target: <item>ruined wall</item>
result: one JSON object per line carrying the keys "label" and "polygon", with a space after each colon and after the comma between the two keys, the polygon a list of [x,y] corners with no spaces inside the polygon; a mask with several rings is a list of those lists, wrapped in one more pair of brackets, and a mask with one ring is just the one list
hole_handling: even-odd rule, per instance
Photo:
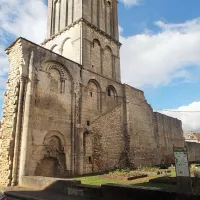
{"label": "ruined wall", "polygon": [[16,126],[16,122],[18,107],[18,98],[20,86],[20,77],[23,60],[22,48],[20,42],[19,40],[11,51],[8,51],[10,68],[9,71],[7,85],[5,95],[3,110],[3,115],[1,131],[0,135],[1,135],[2,140],[0,143],[0,185],[2,185],[6,186],[11,184],[12,170],[12,164],[14,153],[14,146]]}
{"label": "ruined wall", "polygon": [[120,104],[95,120],[88,129],[90,130],[84,134],[85,140],[85,148],[84,152],[85,166],[84,164],[85,173],[88,173],[108,170],[119,166],[124,152],[124,138],[123,131],[124,133],[123,120],[123,106],[124,105]]}
{"label": "ruined wall", "polygon": [[188,154],[188,158],[189,162],[194,162],[196,161],[200,162],[200,145],[199,143],[189,142],[185,142],[185,146],[187,147]]}
{"label": "ruined wall", "polygon": [[[21,109],[18,143],[17,145],[18,153],[16,155],[17,163],[15,169],[16,178],[24,175],[57,176],[65,176],[71,173],[76,173],[81,174],[84,172],[83,151],[82,147],[83,143],[81,136],[83,133],[80,127],[87,127],[87,121],[92,122],[97,118],[122,102],[123,96],[122,88],[120,83],[97,74],[81,68],[78,64],[67,59],[44,48],[24,39],[19,39],[21,42],[21,50],[23,57],[23,63],[21,73],[27,78],[22,92],[23,98]],[[19,60],[12,53],[18,46],[18,39],[10,48],[10,53],[11,59],[15,60],[20,64]],[[12,98],[9,96],[9,103],[13,109],[16,105],[16,102],[11,102]],[[14,151],[14,147],[10,142],[7,147]],[[2,139],[7,133],[2,128]],[[6,141],[2,140],[1,146],[4,147]],[[11,158],[10,161],[10,168],[14,166]],[[4,122],[7,116],[4,116],[2,126],[4,129]],[[18,87],[14,91],[18,94]],[[106,142],[104,148],[109,147]],[[117,128],[120,135],[122,131]],[[13,95],[12,90],[8,95]],[[119,119],[117,119],[117,124],[120,124]],[[12,84],[18,84],[17,80]],[[113,166],[113,162],[107,166]],[[7,115],[7,109],[6,111],[4,115]],[[113,124],[116,123],[113,118]],[[11,175],[11,171],[9,171],[9,176]],[[17,79],[19,77],[14,74]],[[111,130],[110,126],[107,130]],[[3,158],[2,163],[5,163]]]}
{"label": "ruined wall", "polygon": [[34,53],[33,63],[34,69],[34,80],[32,81],[34,86],[31,92],[31,100],[29,121],[29,128],[27,137],[29,149],[27,150],[26,173],[28,175],[44,175],[62,177],[72,173],[72,154],[75,154],[72,151],[74,143],[74,135],[76,131],[76,126],[77,122],[74,116],[79,114],[79,107],[76,111],[75,109],[77,102],[79,88],[80,77],[79,75],[80,69],[79,65],[39,46],[25,40],[23,42],[23,47],[24,53],[29,52],[31,48]]}
{"label": "ruined wall", "polygon": [[179,146],[183,146],[184,141],[181,121],[167,116],[159,113],[154,113],[151,107],[147,102],[142,91],[136,89],[131,87],[132,86],[125,85],[125,91],[127,106],[127,114],[128,132],[130,139],[130,155],[131,161],[135,166],[144,165],[158,165],[164,162],[169,163],[173,162],[173,145]]}
{"label": "ruined wall", "polygon": [[157,158],[160,159],[160,163],[162,160],[166,163],[173,163],[174,161],[173,148],[173,146],[181,147],[184,146],[184,141],[182,127],[182,123],[180,120],[164,115],[160,113],[154,113],[154,133],[157,145],[157,147],[160,153],[160,156]]}
{"label": "ruined wall", "polygon": [[157,161],[154,155],[158,153],[157,148],[156,142],[154,137],[153,122],[153,113],[152,109],[146,101],[143,92],[132,87],[127,85],[124,85],[127,105],[127,126],[128,132],[130,139],[130,158],[133,165],[133,166],[146,165],[151,165],[155,163]]}
{"label": "ruined wall", "polygon": [[[44,145],[44,139],[48,133],[53,131],[52,136],[56,136],[60,138],[59,133],[64,139],[64,145],[66,157],[66,171],[71,169],[71,133],[72,113],[72,95],[72,81],[70,76],[60,64],[55,62],[49,61],[42,66],[42,70],[39,70],[37,76],[37,83],[35,93],[35,97],[34,108],[32,114],[32,123],[34,128],[32,132],[32,142],[34,145],[34,153],[32,154],[31,169],[29,167],[29,173],[34,175],[35,173],[34,167],[38,163],[34,163],[35,160],[38,161],[49,155],[44,155],[47,153],[45,149],[41,149],[40,145]],[[63,70],[63,78],[60,72],[60,70]],[[38,154],[39,150],[44,151]]]}

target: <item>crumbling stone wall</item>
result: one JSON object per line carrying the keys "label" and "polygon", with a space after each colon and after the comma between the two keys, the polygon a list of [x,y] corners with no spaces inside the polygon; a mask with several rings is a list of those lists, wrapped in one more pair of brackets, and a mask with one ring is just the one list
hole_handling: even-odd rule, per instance
{"label": "crumbling stone wall", "polygon": [[189,162],[196,162],[194,161],[200,162],[200,145],[199,143],[189,142],[185,142],[185,146],[187,147],[188,154],[188,158]]}
{"label": "crumbling stone wall", "polygon": [[174,163],[173,146],[180,147],[184,146],[184,141],[182,128],[182,124],[180,120],[170,117],[160,113],[154,113],[154,132],[155,138],[157,145],[157,149],[158,149],[160,153],[158,155],[157,161],[158,163],[160,159],[160,164],[161,162],[168,163]]}
{"label": "crumbling stone wall", "polygon": [[123,131],[124,133],[123,114],[123,104],[118,105],[110,111],[104,114],[98,118],[93,122],[89,128],[89,131],[85,133],[85,156],[84,154],[85,160],[85,173],[97,172],[112,169],[119,166],[121,154],[124,152],[124,138]]}
{"label": "crumbling stone wall", "polygon": [[1,134],[0,151],[0,185],[4,185],[6,186],[11,184],[12,170],[12,163],[13,159],[15,136],[16,126],[17,120],[16,122],[18,107],[18,99],[20,83],[20,78],[23,61],[23,57],[21,43],[19,40],[14,47],[9,51],[7,51],[9,59],[9,63],[10,65],[7,84],[5,95],[3,110],[3,117],[1,131],[0,136]]}
{"label": "crumbling stone wall", "polygon": [[130,139],[130,157],[132,164],[136,167],[141,165],[145,166],[154,165],[158,165],[164,163],[173,163],[173,145],[179,146],[183,146],[184,141],[181,121],[167,116],[159,113],[154,113],[152,108],[147,102],[142,91],[136,89],[131,87],[132,86],[125,85],[125,90],[127,110],[127,116],[128,132]]}
{"label": "crumbling stone wall", "polygon": [[125,95],[126,97],[127,115],[128,132],[130,139],[130,157],[132,165],[133,166],[146,165],[150,165],[155,164],[156,160],[154,155],[158,153],[157,148],[156,142],[154,137],[153,126],[153,111],[149,104],[147,104],[146,100],[142,91],[138,90],[127,85],[124,85]]}

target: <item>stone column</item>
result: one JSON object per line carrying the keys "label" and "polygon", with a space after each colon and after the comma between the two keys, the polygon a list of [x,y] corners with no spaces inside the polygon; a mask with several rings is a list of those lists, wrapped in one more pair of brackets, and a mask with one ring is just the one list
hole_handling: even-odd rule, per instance
{"label": "stone column", "polygon": [[84,127],[81,125],[80,124],[77,128],[77,153],[78,154],[77,157],[77,173],[81,175],[82,173],[83,175],[83,163],[84,165],[83,154],[84,152],[82,151],[84,150],[83,147],[83,143]]}
{"label": "stone column", "polygon": [[100,60],[101,58],[100,63],[101,69],[101,73],[103,76],[103,60],[104,52],[104,48],[103,50],[101,46],[100,55]]}
{"label": "stone column", "polygon": [[67,26],[68,14],[68,4],[67,0],[62,0],[61,3],[60,18],[60,30],[62,30]]}
{"label": "stone column", "polygon": [[48,0],[48,17],[47,30],[48,28],[47,33],[47,38],[50,38],[52,34],[52,27],[53,13],[53,5],[52,0]]}
{"label": "stone column", "polygon": [[18,184],[18,174],[19,162],[20,146],[20,142],[22,126],[23,111],[24,95],[25,86],[27,78],[27,77],[22,75],[20,79],[20,87],[18,103],[17,121],[16,128],[15,140],[14,147],[14,156],[13,160],[12,177],[12,181],[11,185],[14,186]]}
{"label": "stone column", "polygon": [[114,20],[113,21],[113,26],[114,34],[113,35],[116,40],[119,40],[118,29],[118,3],[119,2],[115,1],[113,3],[113,14],[114,12],[113,17]]}
{"label": "stone column", "polygon": [[75,120],[75,107],[76,95],[74,91],[74,83],[73,83],[72,87],[71,104],[71,174],[74,175],[75,173],[75,143],[74,145],[75,141],[75,123],[76,125]]}
{"label": "stone column", "polygon": [[19,178],[19,184],[20,182],[20,178],[23,176],[27,175],[27,166],[29,162],[28,161],[29,151],[30,147],[28,145],[30,139],[31,131],[31,109],[33,102],[34,89],[35,77],[35,72],[33,64],[33,58],[34,56],[32,51],[29,64],[29,68],[28,79],[26,95],[25,102],[24,111],[24,115],[23,130],[21,140],[21,152],[20,159]]}

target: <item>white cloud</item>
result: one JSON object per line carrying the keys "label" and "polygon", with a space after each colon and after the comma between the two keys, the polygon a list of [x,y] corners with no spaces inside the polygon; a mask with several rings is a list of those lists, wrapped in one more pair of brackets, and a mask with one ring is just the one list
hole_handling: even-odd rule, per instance
{"label": "white cloud", "polygon": [[124,5],[129,7],[134,5],[138,5],[141,1],[142,0],[120,0],[123,4],[124,2]]}
{"label": "white cloud", "polygon": [[156,22],[155,25],[160,28],[160,32],[156,33],[152,33],[152,30],[141,34],[131,36],[126,38],[120,35],[120,41],[122,42],[121,53],[122,79],[130,84],[136,87],[142,87],[148,85],[156,87],[167,84],[174,80],[174,79],[181,78],[184,80],[190,80],[192,76],[196,76],[192,72],[188,66],[200,66],[200,18],[195,19],[181,24],[168,24],[161,21]]}
{"label": "white cloud", "polygon": [[47,12],[47,7],[44,0],[10,0],[12,1],[3,0],[3,2],[1,2],[0,13],[0,19],[1,29],[8,34],[10,34],[14,36],[15,37],[19,37],[21,36],[33,41],[37,43],[41,42],[45,37],[46,36]]}
{"label": "white cloud", "polygon": [[18,37],[24,37],[34,42],[38,43],[42,42],[45,38],[46,34],[47,14],[47,7],[44,0],[1,0],[0,11],[0,67],[1,65],[0,72],[0,89],[5,88],[8,70],[8,60],[5,54],[4,49],[14,40]]}
{"label": "white cloud", "polygon": [[[200,124],[199,120],[200,118],[200,112],[196,112],[199,111],[200,111],[200,101],[196,102],[194,102],[186,106],[182,106],[176,109],[171,110],[167,111],[163,111],[162,113],[167,115],[170,116],[180,119],[182,122],[184,131],[186,132],[191,131],[200,131]],[[183,111],[185,112],[180,112]]]}

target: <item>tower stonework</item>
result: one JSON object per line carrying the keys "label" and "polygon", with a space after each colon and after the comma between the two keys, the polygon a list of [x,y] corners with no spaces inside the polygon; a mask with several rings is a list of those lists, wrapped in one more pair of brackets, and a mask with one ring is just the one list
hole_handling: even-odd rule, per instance
{"label": "tower stonework", "polygon": [[90,70],[94,72],[115,80],[120,82],[120,66],[119,53],[120,47],[118,31],[117,4],[117,0],[100,0],[96,1],[90,0],[86,1],[82,0],[50,0],[48,7],[48,39],[42,44],[47,48],[65,57],[83,65],[83,68]]}
{"label": "tower stonework", "polygon": [[48,0],[48,23],[47,38],[40,46],[20,37],[6,49],[8,55],[10,66],[3,110],[3,116],[0,134],[0,185],[8,186],[22,184],[24,176],[67,177],[71,175],[83,174],[104,171],[119,167],[131,167],[157,165],[164,161],[168,163],[173,162],[173,145],[182,145],[183,141],[181,121],[155,112],[147,102],[142,91],[125,84],[121,84],[120,69],[120,45],[118,31],[118,21],[117,0]]}

